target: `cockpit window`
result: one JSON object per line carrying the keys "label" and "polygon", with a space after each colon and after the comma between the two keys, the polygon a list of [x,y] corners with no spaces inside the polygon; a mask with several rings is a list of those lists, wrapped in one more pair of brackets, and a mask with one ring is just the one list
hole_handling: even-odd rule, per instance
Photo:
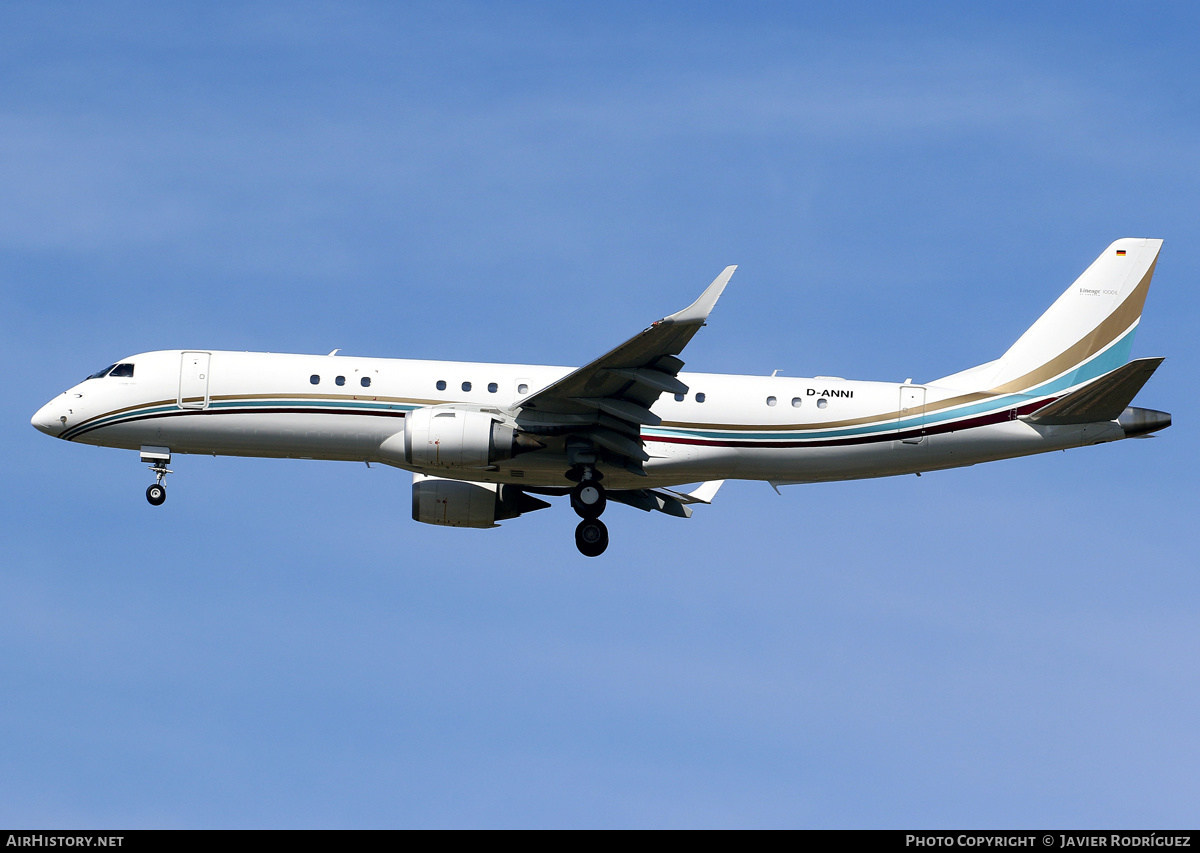
{"label": "cockpit window", "polygon": [[95,379],[102,378],[108,374],[108,372],[118,365],[112,364],[90,375],[85,379]]}
{"label": "cockpit window", "polygon": [[117,364],[108,375],[111,377],[119,377],[132,378],[134,375],[134,364],[130,363],[124,363],[122,364]]}

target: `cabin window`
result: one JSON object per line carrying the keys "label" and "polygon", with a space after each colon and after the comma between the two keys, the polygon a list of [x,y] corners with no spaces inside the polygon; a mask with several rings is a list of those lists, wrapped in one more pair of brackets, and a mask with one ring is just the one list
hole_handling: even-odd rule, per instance
{"label": "cabin window", "polygon": [[112,364],[86,377],[86,379],[94,379],[103,378],[111,370],[117,366],[116,364]]}
{"label": "cabin window", "polygon": [[338,386],[344,386],[345,382],[345,377],[340,375],[335,377],[335,384]]}
{"label": "cabin window", "polygon": [[365,388],[370,387],[372,381],[370,377],[363,376],[360,381],[361,386]]}
{"label": "cabin window", "polygon": [[706,396],[704,392],[698,392],[695,396],[696,402],[701,403],[705,402]]}
{"label": "cabin window", "polygon": [[777,402],[777,398],[774,396],[768,396],[766,399],[766,404],[771,407],[776,406]]}
{"label": "cabin window", "polygon": [[817,407],[821,409],[826,408],[828,404],[828,400],[825,398],[820,398],[817,402]]}
{"label": "cabin window", "polygon": [[320,376],[315,374],[310,376],[310,383],[313,385],[318,385],[320,382]]}
{"label": "cabin window", "polygon": [[674,398],[677,402],[682,402],[685,398],[685,394],[676,394],[675,393]]}
{"label": "cabin window", "polygon": [[472,383],[468,381],[464,381],[461,386],[463,392],[470,392],[472,388]]}
{"label": "cabin window", "polygon": [[117,364],[108,375],[111,377],[119,377],[132,378],[134,375],[134,365],[131,363],[125,363],[123,364]]}
{"label": "cabin window", "polygon": [[520,394],[527,394],[529,389],[529,385],[522,383],[517,385],[517,392]]}
{"label": "cabin window", "polygon": [[446,381],[442,380],[438,380],[436,383],[436,389],[440,391],[445,391],[447,387]]}
{"label": "cabin window", "polygon": [[494,382],[488,384],[487,388],[489,393],[498,393],[498,384]]}
{"label": "cabin window", "polygon": [[802,397],[794,397],[791,401],[791,405],[796,408],[801,407],[802,403]]}

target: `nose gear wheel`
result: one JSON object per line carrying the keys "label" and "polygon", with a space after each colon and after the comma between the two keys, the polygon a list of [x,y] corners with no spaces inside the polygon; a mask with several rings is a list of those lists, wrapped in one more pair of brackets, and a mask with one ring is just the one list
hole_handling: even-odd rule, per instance
{"label": "nose gear wheel", "polygon": [[148,468],[156,474],[156,483],[148,487],[146,491],[147,501],[153,506],[160,506],[166,501],[166,492],[164,483],[166,475],[172,472],[166,467],[170,460],[168,456],[162,459],[157,459]]}

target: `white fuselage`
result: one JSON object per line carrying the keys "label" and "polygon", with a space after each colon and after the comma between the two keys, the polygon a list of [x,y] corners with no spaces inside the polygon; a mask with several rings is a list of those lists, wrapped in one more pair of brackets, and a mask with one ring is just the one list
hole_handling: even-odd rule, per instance
{"label": "white fuselage", "polygon": [[[173,453],[300,458],[378,462],[443,477],[554,488],[569,486],[566,458],[551,439],[544,450],[520,455],[486,468],[424,471],[382,448],[386,441],[404,430],[404,415],[418,407],[445,404],[509,415],[515,403],[571,372],[566,367],[218,351],[170,351],[148,352],[123,360],[134,366],[133,375],[88,379],[48,403],[31,420],[40,431],[80,443],[131,449],[162,447]],[[663,394],[651,409],[664,423],[643,429],[647,478],[616,469],[605,474],[608,488],[641,488],[731,478],[797,483],[885,476],[952,467],[1120,439],[1125,434],[1116,422],[1042,427],[1018,419],[1056,396],[1049,390],[1036,394],[980,395],[963,388],[843,380],[680,373],[687,395]]]}

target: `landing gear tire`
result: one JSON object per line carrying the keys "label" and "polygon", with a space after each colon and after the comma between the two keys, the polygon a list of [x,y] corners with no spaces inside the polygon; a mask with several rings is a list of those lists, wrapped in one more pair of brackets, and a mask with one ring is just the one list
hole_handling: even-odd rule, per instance
{"label": "landing gear tire", "polygon": [[597,482],[593,480],[586,480],[581,482],[571,490],[570,497],[572,508],[583,519],[587,520],[599,518],[605,510],[607,501],[604,488]]}
{"label": "landing gear tire", "polygon": [[160,484],[153,484],[146,489],[146,497],[148,502],[154,506],[160,506],[165,502],[166,496],[165,487]]}
{"label": "landing gear tire", "polygon": [[607,548],[609,541],[609,536],[606,526],[597,519],[584,519],[576,528],[575,536],[577,548],[584,556],[593,557],[601,555]]}

